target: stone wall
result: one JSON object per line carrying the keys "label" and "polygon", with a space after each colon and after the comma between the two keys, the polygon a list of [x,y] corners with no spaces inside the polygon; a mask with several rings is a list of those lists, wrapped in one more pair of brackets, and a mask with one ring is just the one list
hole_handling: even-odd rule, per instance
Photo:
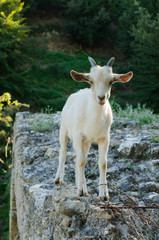
{"label": "stone wall", "polygon": [[[14,126],[13,160],[11,186],[10,232],[10,240],[20,239],[21,240],[79,240],[110,239],[114,240],[121,239],[145,239],[141,229],[145,227],[141,220],[136,217],[133,210],[122,209],[119,211],[108,208],[106,203],[97,197],[98,191],[98,168],[97,164],[98,156],[97,145],[93,143],[88,156],[88,161],[86,169],[87,184],[90,197],[78,197],[76,193],[74,168],[75,170],[75,154],[69,141],[68,144],[68,151],[65,172],[65,180],[66,184],[59,186],[54,185],[54,179],[58,164],[59,141],[58,140],[61,113],[53,114],[51,117],[53,121],[53,129],[43,132],[35,130],[35,124],[42,121],[47,125],[50,120],[50,116],[42,114],[34,114],[32,115],[28,112],[16,114],[16,120]],[[111,204],[120,206],[125,205],[127,201],[131,199],[139,205],[152,204],[152,202],[159,205],[159,144],[151,141],[152,137],[158,135],[158,126],[154,124],[150,124],[146,126],[137,126],[134,124],[121,124],[111,131],[111,139],[110,148],[108,156],[108,168],[107,175]],[[145,234],[152,234],[159,238],[159,232],[153,232],[153,226],[149,225],[152,231],[148,230]]]}

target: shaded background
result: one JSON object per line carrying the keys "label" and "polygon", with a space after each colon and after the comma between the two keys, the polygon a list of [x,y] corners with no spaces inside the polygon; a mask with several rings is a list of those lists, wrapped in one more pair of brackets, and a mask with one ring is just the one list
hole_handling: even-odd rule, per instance
{"label": "shaded background", "polygon": [[134,71],[134,77],[130,83],[125,85],[116,84],[112,96],[123,106],[128,102],[134,105],[138,103],[145,104],[156,112],[158,112],[159,93],[159,83],[158,76],[159,68],[158,64],[159,46],[158,37],[159,39],[159,1],[137,0],[124,0],[120,1],[112,0],[73,0],[69,1],[63,0],[46,0],[45,3],[40,0],[28,0],[23,4],[18,0],[2,0],[0,6],[1,13],[0,30],[0,93],[8,91],[13,98],[30,104],[33,111],[38,110],[49,105],[52,107],[54,112],[61,109],[65,102],[67,97],[71,92],[88,85],[81,85],[73,82],[70,77],[69,73],[71,69],[83,72],[89,71],[89,64],[87,58],[82,51],[94,57],[98,64],[105,64],[110,57],[115,56],[116,60],[114,67],[115,72],[122,73],[130,70]]}

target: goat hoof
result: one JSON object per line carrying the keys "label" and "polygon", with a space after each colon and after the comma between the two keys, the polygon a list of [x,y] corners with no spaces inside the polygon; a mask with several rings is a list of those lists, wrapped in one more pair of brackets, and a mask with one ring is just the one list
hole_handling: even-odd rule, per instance
{"label": "goat hoof", "polygon": [[100,196],[100,198],[99,196],[100,200],[107,200],[106,197],[107,196]]}
{"label": "goat hoof", "polygon": [[81,196],[88,197],[88,192],[84,192],[83,189],[82,190],[78,190],[78,194],[81,198]]}
{"label": "goat hoof", "polygon": [[55,178],[55,182],[54,180],[55,185],[61,185],[62,183],[59,179],[58,177],[56,180]]}
{"label": "goat hoof", "polygon": [[84,197],[88,197],[89,195],[86,191],[83,195]]}
{"label": "goat hoof", "polygon": [[109,196],[99,196],[100,200],[107,201],[109,202]]}

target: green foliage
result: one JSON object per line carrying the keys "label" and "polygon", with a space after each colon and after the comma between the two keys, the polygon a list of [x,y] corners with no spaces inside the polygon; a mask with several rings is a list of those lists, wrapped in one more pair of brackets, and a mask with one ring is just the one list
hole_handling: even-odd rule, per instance
{"label": "green foliage", "polygon": [[130,43],[132,42],[133,38],[131,34],[131,29],[132,25],[136,25],[138,15],[139,1],[133,0],[118,0],[120,1],[112,0],[108,0],[110,9],[110,14],[112,23],[114,26],[114,35],[110,37],[114,39],[112,40],[115,41],[117,45],[124,53],[125,57],[129,57],[131,53]]}
{"label": "green foliage", "polygon": [[[121,105],[124,106],[126,100],[134,104],[140,102],[143,104],[146,103],[151,108],[158,112],[158,108],[157,106],[159,101],[158,96],[158,68],[157,61],[159,52],[158,45],[158,16],[159,0],[155,1],[155,0],[150,1],[146,0],[103,0],[98,1],[84,0],[68,0],[70,1],[62,0],[59,1],[55,0],[46,0],[45,6],[47,10],[52,9],[59,17],[61,14],[63,21],[63,27],[67,36],[69,35],[72,39],[80,44],[80,46],[93,46],[98,43],[102,45],[105,41],[109,47],[111,42],[112,52],[114,46],[122,50],[123,58],[123,64],[125,61],[125,71],[134,70],[134,76],[131,82],[121,87],[120,83],[116,88],[122,94],[119,96]],[[36,2],[36,10],[44,5],[41,0],[35,1],[36,0],[25,1],[32,7]],[[55,29],[55,26],[49,26],[50,31]],[[59,31],[63,31],[62,27]]]}
{"label": "green foliage", "polygon": [[129,51],[129,44],[132,37],[130,33],[131,26],[136,22],[136,16],[137,10],[139,3],[135,0],[132,1],[128,0],[118,0],[120,1],[112,0],[97,0],[93,1],[89,0],[68,0],[70,1],[62,0],[46,0],[44,5],[42,0],[30,0],[26,2],[26,6],[30,6],[27,11],[36,11],[40,8],[47,10],[53,9],[51,10],[54,12],[58,10],[58,14],[65,17],[64,24],[64,29],[66,34],[69,34],[73,41],[76,41],[84,46],[92,46],[98,43],[107,42],[107,41],[112,43],[112,39],[115,45],[117,42],[120,48],[121,47],[125,52]]}
{"label": "green foliage", "polygon": [[28,105],[19,103],[17,100],[13,101],[11,99],[11,95],[8,93],[4,93],[0,98],[0,211],[1,215],[0,220],[0,235],[4,234],[3,235],[3,239],[7,239],[9,220],[9,189],[10,170],[11,166],[11,139],[12,125],[14,117],[16,112],[19,111],[20,107],[28,107]]}
{"label": "green foliage", "polygon": [[26,12],[27,11],[32,12],[36,10],[37,6],[40,4],[41,0],[29,0],[25,1]]}
{"label": "green foliage", "polygon": [[10,239],[9,238],[9,218],[10,196],[9,198],[10,194],[10,168],[5,174],[5,176],[0,174],[0,235],[1,239],[6,240]]}
{"label": "green foliage", "polygon": [[[83,88],[89,87],[89,84],[85,83],[78,83],[73,80],[70,75],[70,71],[73,69],[80,72],[89,72],[90,68],[90,64],[88,60],[88,57],[83,54],[77,54],[73,56],[64,53],[56,52],[57,53],[47,51],[46,49],[41,49],[37,47],[33,48],[30,56],[35,59],[32,65],[29,66],[28,71],[28,81],[30,81],[30,87],[31,95],[25,98],[27,102],[31,103],[32,110],[38,110],[42,108],[45,108],[49,105],[53,110],[53,112],[60,111],[63,107],[66,101],[68,96],[72,93],[77,91]],[[100,62],[101,66],[107,63],[108,59],[99,56],[95,56],[96,62]]]}
{"label": "green foliage", "polygon": [[159,115],[153,114],[153,111],[149,109],[144,105],[141,108],[141,106],[139,103],[136,108],[133,108],[132,105],[127,104],[126,108],[122,109],[119,104],[118,106],[117,104],[118,108],[116,106],[116,110],[112,113],[115,115],[116,120],[119,120],[124,117],[125,118],[131,121],[133,120],[136,121],[140,121],[138,122],[142,125],[151,123],[159,121]]}
{"label": "green foliage", "polygon": [[13,121],[12,115],[13,117],[17,111],[18,111],[21,106],[28,107],[30,106],[28,105],[19,103],[16,99],[15,101],[11,101],[11,95],[9,93],[5,93],[1,96],[0,97],[0,127],[7,131],[11,126],[11,124]]}
{"label": "green foliage", "polygon": [[70,1],[69,1],[67,7],[68,5],[67,13],[69,17],[69,19],[66,23],[65,28],[68,33],[69,33],[73,40],[75,40],[85,45],[91,46],[95,43],[99,43],[102,40],[108,39],[109,35],[110,27],[110,16],[106,8],[107,8],[107,4],[102,0],[90,1],[92,0],[72,0]]}
{"label": "green foliage", "polygon": [[94,166],[86,175],[86,179],[90,178],[91,176],[92,178],[92,174],[93,176],[95,172],[98,168],[98,160],[97,160]]}
{"label": "green foliage", "polygon": [[159,143],[159,136],[152,136],[151,140],[150,141],[155,143]]}
{"label": "green foliage", "polygon": [[4,0],[0,2],[0,40],[1,38],[0,45],[0,86],[1,92],[7,91],[11,92],[14,96],[19,94],[21,96],[21,86],[25,87],[26,81],[23,77],[25,69],[21,69],[25,62],[25,58],[23,54],[23,50],[22,41],[26,36],[28,29],[23,23],[22,12],[24,3],[21,2],[21,0]]}
{"label": "green foliage", "polygon": [[156,16],[157,12],[158,14],[159,4],[159,0],[150,0],[152,1],[146,0],[139,0],[141,7],[145,8],[154,16]]}
{"label": "green foliage", "polygon": [[120,111],[121,107],[119,103],[117,102],[115,98],[110,98],[110,102],[111,106],[113,112],[117,112],[116,113]]}
{"label": "green foliage", "polygon": [[67,4],[67,0],[45,0],[45,4],[43,0],[25,0],[25,4],[26,10],[29,14],[30,13],[34,12],[38,10],[47,10],[47,11],[51,9],[53,10],[57,10],[61,12],[62,12],[63,8],[65,8]]}
{"label": "green foliage", "polygon": [[133,88],[133,92],[132,97],[141,103],[145,103],[157,112],[158,112],[159,94],[158,96],[159,90],[159,83],[158,79],[159,73],[159,67],[158,63],[159,53],[159,44],[158,40],[159,36],[159,13],[154,18],[147,10],[143,8],[139,8],[139,16],[138,20],[137,25],[132,27],[132,35],[134,39],[131,45],[133,53],[131,60],[133,70],[135,74],[135,80],[132,84]]}
{"label": "green foliage", "polygon": [[130,170],[131,172],[131,170],[135,170],[136,168],[133,164],[129,164],[127,167],[129,171]]}
{"label": "green foliage", "polygon": [[[72,56],[62,53],[57,52],[57,53],[47,51],[47,50],[34,47],[29,54],[34,60],[33,64],[28,67],[28,80],[30,88],[31,94],[25,97],[26,101],[31,103],[31,107],[35,110],[40,110],[41,108],[45,108],[49,105],[53,110],[55,112],[61,110],[70,94],[84,87],[89,86],[85,83],[78,83],[73,80],[70,75],[70,70],[74,69],[78,71],[88,71],[90,67],[87,57],[83,54],[77,55],[76,57]],[[22,91],[26,91],[23,88]]]}

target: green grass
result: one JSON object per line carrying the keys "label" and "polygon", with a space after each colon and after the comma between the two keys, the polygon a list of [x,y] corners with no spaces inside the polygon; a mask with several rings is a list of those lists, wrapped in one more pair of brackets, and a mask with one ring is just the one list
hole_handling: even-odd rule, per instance
{"label": "green grass", "polygon": [[159,115],[157,114],[153,114],[153,111],[150,109],[146,108],[146,106],[145,105],[141,106],[142,105],[138,104],[137,107],[133,108],[133,106],[128,104],[126,106],[123,110],[120,106],[120,105],[114,102],[112,102],[113,115],[114,115],[116,120],[118,121],[122,118],[126,118],[129,121],[134,121],[138,122],[142,125],[157,122],[159,122]]}
{"label": "green grass", "polygon": [[89,71],[89,65],[86,56],[82,56],[82,59],[78,59],[79,56],[74,57],[63,53],[57,53],[49,52],[43,49],[36,49],[32,56],[35,60],[38,55],[38,60],[30,66],[28,70],[28,81],[32,81],[31,89],[32,93],[28,98],[28,102],[31,102],[31,107],[36,108],[36,111],[38,111],[42,108],[44,108],[49,105],[53,108],[53,112],[61,110],[70,94],[77,91],[82,88],[89,86],[85,83],[77,83],[71,78],[70,73],[71,70],[74,69],[78,71]]}
{"label": "green grass", "polygon": [[97,160],[93,168],[86,174],[86,178],[88,179],[89,178],[93,175],[94,175],[94,173],[98,167],[98,160]]}
{"label": "green grass", "polygon": [[159,136],[152,136],[151,140],[150,141],[155,143],[159,143]]}
{"label": "green grass", "polygon": [[30,128],[31,130],[40,132],[51,131],[52,131],[54,127],[54,123],[52,115],[48,114],[49,115],[39,114],[37,115],[33,118],[31,117],[30,121],[29,119]]}

